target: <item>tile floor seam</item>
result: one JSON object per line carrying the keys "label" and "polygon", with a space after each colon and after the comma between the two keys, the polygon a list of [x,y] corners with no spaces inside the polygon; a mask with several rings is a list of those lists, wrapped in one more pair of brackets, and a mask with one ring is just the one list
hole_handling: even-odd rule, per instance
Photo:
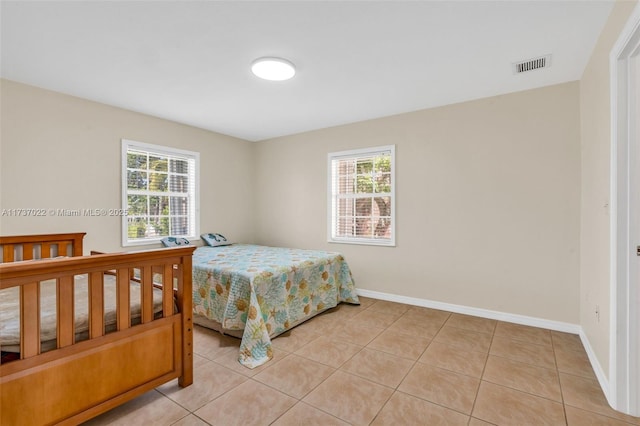
{"label": "tile floor seam", "polygon": [[399,390],[397,390],[393,392],[395,393],[396,392],[411,397],[419,399],[426,402],[443,408],[447,410],[453,411],[468,417],[470,417],[473,415],[470,413],[466,413],[455,408],[450,407],[442,404],[438,402],[430,400],[420,396],[409,393],[405,391]]}
{"label": "tile floor seam", "polygon": [[[433,337],[417,359],[412,360],[412,364],[398,384],[394,388],[384,385],[354,374],[344,371],[343,372],[354,376],[362,378],[372,383],[379,384],[388,388],[393,389],[393,391],[382,405],[374,417],[369,424],[372,424],[378,416],[384,407],[386,405],[396,392],[416,398],[427,402],[456,412],[470,417],[470,415],[435,402],[421,397],[420,396],[401,391],[398,389],[406,379],[418,362],[419,360],[427,349],[433,342]],[[404,359],[408,359],[397,355],[392,354],[372,348],[367,348],[370,350],[374,350],[385,354]],[[444,326],[444,324],[440,327]]]}
{"label": "tile floor seam", "polygon": [[[256,381],[263,384],[284,394],[298,400],[300,403],[308,395],[312,392],[323,383],[331,376],[336,372],[340,370],[340,368],[333,367],[316,361],[312,360],[310,361],[317,362],[323,365],[333,369],[331,373],[308,391],[302,396],[299,398],[291,395],[278,389],[271,386],[267,383],[261,382],[257,379]],[[299,355],[293,354],[294,355],[303,358]],[[308,358],[304,358],[306,359],[308,360]]]}
{"label": "tile floor seam", "polygon": [[[374,383],[373,381],[365,379],[359,376],[350,373],[346,371],[341,370],[341,367],[335,368],[337,367],[328,366],[334,369],[334,371],[326,377],[310,390],[295,403],[290,409],[299,404],[299,403],[303,403],[332,416],[344,422],[351,424],[348,420],[344,419],[333,414],[303,400],[310,394],[328,380],[330,377],[339,372],[349,374],[353,376],[361,378],[370,382]],[[318,364],[327,365],[320,362]],[[313,362],[318,362],[317,360]]]}
{"label": "tile floor seam", "polygon": [[321,408],[315,406],[307,402],[301,401],[300,402],[308,405],[326,414],[350,425],[353,425],[353,423],[346,419],[338,416],[327,411]]}
{"label": "tile floor seam", "polygon": [[346,423],[351,424],[351,423],[326,411],[307,403],[302,401],[303,400],[299,400],[299,401],[289,408],[269,424],[269,425],[273,425],[274,424],[287,413],[292,410],[299,404],[305,404],[330,416],[338,420]]}
{"label": "tile floor seam", "polygon": [[490,344],[487,352],[485,360],[479,380],[470,413],[469,412],[470,420],[473,415],[475,408],[479,392],[483,379],[486,369],[489,358],[495,337],[497,327],[497,323],[493,331]]}
{"label": "tile floor seam", "polygon": [[442,325],[447,327],[455,328],[460,330],[464,330],[470,332],[482,334],[489,335],[493,336],[493,333],[488,332],[484,331],[481,331],[474,329],[463,327],[457,325],[449,324],[446,323]]}
{"label": "tile floor seam", "polygon": [[253,378],[248,379],[250,380],[257,383],[258,383],[267,387],[279,393],[281,393],[291,398],[295,399],[299,402],[309,393],[305,394],[302,398],[299,398],[290,394],[271,385],[270,383],[266,383]]}
{"label": "tile floor seam", "polygon": [[323,379],[315,386],[301,398],[300,397],[300,402],[302,402],[304,398],[305,398],[311,393],[327,381],[329,378],[330,377],[340,370],[339,368],[335,368],[333,372]]}
{"label": "tile floor seam", "polygon": [[540,347],[552,348],[552,345],[533,342],[533,341],[517,338],[512,337],[507,335],[497,335],[499,336],[494,336],[500,339],[504,339],[519,343],[523,343],[533,345]]}
{"label": "tile floor seam", "polygon": [[[351,425],[353,424],[348,420],[331,413],[306,401],[303,401],[303,399],[300,399],[298,403],[294,404],[294,406],[298,404],[299,403],[304,403],[331,416]],[[339,372],[343,373],[350,374],[337,368],[334,372],[331,373],[328,377],[324,379],[322,383],[326,381],[332,376]],[[321,385],[319,383],[314,389],[314,390]],[[304,396],[306,397],[308,394]]]}
{"label": "tile floor seam", "polygon": [[566,425],[569,425],[568,417],[566,409],[567,405],[564,398],[564,392],[562,387],[562,383],[560,379],[560,372],[558,368],[556,356],[556,345],[552,334],[551,343],[552,349],[554,357],[554,362],[556,366],[556,372],[559,386],[562,403],[564,417]]}
{"label": "tile floor seam", "polygon": [[630,425],[636,426],[635,425],[635,423],[632,423],[625,420],[610,416],[610,415],[595,411],[592,410],[587,408],[578,407],[569,403],[563,405],[570,407],[576,410],[584,411],[592,414],[610,419]]}
{"label": "tile floor seam", "polygon": [[[386,328],[385,327],[384,331],[389,331],[393,332],[397,334],[400,334],[404,336],[408,336],[412,337],[416,336],[416,333],[414,333],[402,330],[395,330],[397,329],[389,330],[390,326]],[[426,336],[422,336],[421,334],[421,337],[428,337]],[[432,339],[433,339],[433,337],[429,338]]]}
{"label": "tile floor seam", "polygon": [[390,400],[397,391],[398,390],[394,390],[384,402],[380,407],[373,418],[372,419],[368,424],[370,425],[374,423],[376,419],[380,414],[384,408],[389,402]]}
{"label": "tile floor seam", "polygon": [[[506,356],[494,354],[489,353],[488,356],[503,359],[508,361],[517,363],[532,367],[543,369],[550,371],[556,372],[559,376],[560,371],[556,368],[556,369],[531,363],[516,359],[510,358]],[[581,377],[583,376],[579,376],[577,377]]]}
{"label": "tile floor seam", "polygon": [[[157,392],[163,397],[169,399],[169,400],[185,410],[189,413],[192,413],[192,410],[191,410],[173,399],[159,390],[158,388],[154,388],[153,390]],[[211,401],[207,401],[203,406],[210,402]],[[195,409],[198,409],[202,407],[199,407]]]}
{"label": "tile floor seam", "polygon": [[388,355],[397,357],[408,361],[415,362],[418,360],[404,356],[395,354],[396,353],[387,352],[381,349],[378,349],[366,347],[368,349],[372,350],[376,350],[380,352],[384,353]]}
{"label": "tile floor seam", "polygon": [[437,331],[431,339],[431,341],[432,343],[435,338],[441,331],[444,327],[450,317],[450,314],[445,321],[441,324]]}
{"label": "tile floor seam", "polygon": [[481,379],[482,382],[490,383],[491,384],[509,389],[525,394],[535,397],[543,399],[556,403],[560,404],[565,405],[563,401],[559,401],[548,397],[537,394],[518,388],[508,385],[485,379]]}
{"label": "tile floor seam", "polygon": [[[371,382],[396,390],[397,388],[402,382],[409,373],[417,361],[411,361],[413,363],[406,373],[403,376],[395,387],[390,386],[379,382],[376,382],[358,374],[347,370],[343,370],[343,367],[347,364],[345,361],[345,364],[336,370],[339,370],[357,377],[363,378]],[[360,352],[364,351],[365,349],[370,351],[374,351],[380,354],[391,356],[395,358],[400,358],[404,360],[410,361],[408,359],[400,357],[372,348],[364,347]],[[355,357],[357,354],[353,356]]]}
{"label": "tile floor seam", "polygon": [[[428,362],[418,360],[415,362],[426,365],[432,368],[436,368],[449,372],[465,376],[473,379],[482,380],[481,376],[479,377],[468,374],[467,373],[455,370],[445,367],[433,364]],[[485,365],[486,367],[486,361],[485,359]],[[483,368],[483,372],[484,371],[485,366]]]}
{"label": "tile floor seam", "polygon": [[[435,337],[435,335],[432,337],[428,338],[429,340],[428,344],[425,347],[419,355],[414,361],[417,362],[424,354],[433,341]],[[425,338],[427,338],[426,335]]]}
{"label": "tile floor seam", "polygon": [[192,415],[198,419],[199,420],[205,423],[206,425],[211,426],[211,423],[208,422],[202,418],[195,414],[195,412],[191,412],[190,415]]}
{"label": "tile floor seam", "polygon": [[[558,347],[556,348],[561,352],[579,353],[581,354],[585,353],[586,355],[586,351],[582,349],[578,350],[568,348],[564,348]],[[554,344],[553,345],[555,349],[556,347],[556,345]]]}
{"label": "tile floor seam", "polygon": [[477,330],[459,326],[458,325],[448,324],[448,322],[445,322],[442,327],[449,327],[467,331],[477,333],[488,335],[491,335],[493,339],[493,333],[483,331],[479,331]]}
{"label": "tile floor seam", "polygon": [[[353,346],[358,346],[360,349],[338,366],[331,365],[311,358],[302,354],[298,353],[298,351],[292,353],[296,355],[304,358],[332,368],[336,369],[340,369],[347,362],[356,355],[362,351],[366,346],[356,345],[357,344],[348,343]],[[303,345],[307,347],[307,344]],[[344,342],[342,343],[346,343],[348,342]],[[308,342],[311,343],[313,342]]]}
{"label": "tile floor seam", "polygon": [[[419,357],[415,360],[414,360],[411,366],[396,386],[393,392],[389,398],[389,399],[397,392],[403,393],[406,394],[406,393],[399,390],[399,388],[402,384],[407,378],[408,376],[415,367],[418,362]],[[427,346],[427,348],[430,346],[433,341],[432,339]],[[384,407],[388,401],[388,399],[383,406]],[[381,408],[380,412],[383,409]],[[425,350],[426,352],[426,347]]]}
{"label": "tile floor seam", "polygon": [[[242,376],[247,379],[238,384],[231,387],[223,392],[212,399],[204,403],[200,406],[191,410],[183,406],[169,397],[169,396],[165,395],[160,392],[163,396],[171,400],[182,407],[186,410],[195,415],[195,412],[202,408],[232,391],[241,385],[252,379],[252,377]],[[232,373],[239,374],[221,364],[217,363],[219,366],[228,370]],[[215,362],[214,360],[209,362]],[[209,422],[204,421],[207,423]]]}
{"label": "tile floor seam", "polygon": [[365,380],[375,385],[383,386],[384,387],[393,391],[395,391],[397,387],[396,388],[380,383],[374,381],[367,378],[350,372],[345,370],[337,369],[336,372],[340,371],[339,372],[353,376],[357,378]]}
{"label": "tile floor seam", "polygon": [[192,415],[191,411],[190,413],[189,411],[185,416],[177,420],[169,425],[169,426],[173,426],[177,424],[182,421],[183,421],[188,417]]}
{"label": "tile floor seam", "polygon": [[[489,355],[489,352],[485,352],[481,350],[473,349],[465,349],[466,352],[468,352],[480,354],[485,355]],[[437,344],[442,345],[448,346],[450,348],[461,350],[460,348],[448,342],[438,341]],[[433,339],[432,337],[432,342],[429,343],[433,343],[435,339],[435,335]]]}
{"label": "tile floor seam", "polygon": [[[557,367],[557,363],[555,357],[555,352],[553,352],[553,361],[555,368],[548,367],[543,365],[528,361],[520,358],[510,357],[506,355],[499,355],[491,352],[491,348],[493,345],[493,340],[488,353],[491,356],[495,356],[507,359],[513,361],[518,362],[536,367],[543,368],[550,370],[554,370],[560,372]],[[516,343],[523,343],[527,344],[529,343],[502,337],[498,337],[505,340],[509,340]],[[536,346],[541,346],[540,344]]]}
{"label": "tile floor seam", "polygon": [[470,415],[469,423],[470,425],[471,420],[475,419],[476,420],[480,421],[489,425],[496,426],[500,426],[499,424],[493,423],[486,420],[481,419],[472,415],[471,417]]}

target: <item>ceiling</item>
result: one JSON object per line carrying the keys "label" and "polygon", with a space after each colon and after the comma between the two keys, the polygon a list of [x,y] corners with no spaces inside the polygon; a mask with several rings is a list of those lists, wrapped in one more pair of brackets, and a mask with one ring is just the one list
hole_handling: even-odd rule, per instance
{"label": "ceiling", "polygon": [[[512,1],[254,1],[68,1],[1,1],[1,77],[253,141],[570,81],[579,80],[613,4],[609,1]],[[250,62],[261,56],[279,56],[294,62],[298,74],[288,82],[268,82],[251,75]],[[552,53],[551,67],[520,74],[513,74],[512,63]]]}

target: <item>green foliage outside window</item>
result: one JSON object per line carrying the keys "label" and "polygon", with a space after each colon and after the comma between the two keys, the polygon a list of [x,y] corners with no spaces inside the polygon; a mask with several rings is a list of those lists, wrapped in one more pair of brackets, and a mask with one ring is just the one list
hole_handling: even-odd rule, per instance
{"label": "green foliage outside window", "polygon": [[[129,194],[128,199],[129,216],[135,216],[129,219],[128,226],[128,238],[144,238],[150,233],[160,236],[166,236],[171,235],[170,222],[170,196],[149,195]],[[169,191],[170,174],[168,173],[170,160],[166,157],[152,156],[142,153],[128,152],[127,157],[127,166],[133,170],[128,170],[128,188],[153,193],[165,193]],[[171,160],[174,164],[172,169],[181,172],[188,170],[188,163],[184,161],[177,161]],[[179,187],[181,182],[186,181],[186,177],[170,175],[175,177]]]}
{"label": "green foliage outside window", "polygon": [[[391,192],[391,158],[388,154],[371,158],[359,159],[356,163],[356,186],[355,190],[356,194],[387,194]],[[369,197],[363,198],[356,198],[356,217],[361,218],[356,220],[356,227],[360,229],[357,234],[363,233],[363,229],[369,225],[373,209],[372,200],[377,205],[379,217],[375,218],[375,227],[373,231],[374,236],[379,237],[385,236],[391,224],[391,198],[387,196],[374,197]]]}

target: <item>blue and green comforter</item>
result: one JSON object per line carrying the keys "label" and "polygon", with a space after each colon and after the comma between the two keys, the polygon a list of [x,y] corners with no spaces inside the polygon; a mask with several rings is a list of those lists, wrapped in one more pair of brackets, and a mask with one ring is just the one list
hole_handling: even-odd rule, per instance
{"label": "blue and green comforter", "polygon": [[193,254],[193,274],[194,312],[219,323],[225,330],[243,330],[239,359],[240,363],[250,368],[257,367],[272,358],[271,338],[285,331],[320,312],[336,306],[339,302],[359,303],[349,266],[340,254],[331,252],[251,245],[235,244],[230,246],[210,247],[199,247]]}

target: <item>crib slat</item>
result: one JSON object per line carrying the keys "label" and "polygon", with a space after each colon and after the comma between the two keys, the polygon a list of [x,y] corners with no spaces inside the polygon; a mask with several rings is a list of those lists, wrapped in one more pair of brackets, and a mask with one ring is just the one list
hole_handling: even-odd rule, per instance
{"label": "crib slat", "polygon": [[173,286],[173,265],[169,263],[164,264],[164,268],[162,280],[163,300],[163,317],[168,317],[174,314]]}
{"label": "crib slat", "polygon": [[13,244],[4,244],[3,247],[3,262],[6,263],[13,262],[15,258],[14,255],[14,251],[15,249]]}
{"label": "crib slat", "polygon": [[150,266],[146,266],[141,270],[142,276],[141,284],[142,298],[141,308],[142,314],[142,323],[146,323],[152,321],[154,316],[153,311],[153,279],[152,270]]}
{"label": "crib slat", "polygon": [[72,252],[71,256],[83,256],[83,251],[82,240],[81,238],[79,244],[78,241],[74,240],[72,244]]}
{"label": "crib slat", "polygon": [[50,258],[51,256],[51,244],[46,242],[43,242],[41,245],[41,258],[43,259]]}
{"label": "crib slat", "polygon": [[21,336],[20,343],[21,359],[28,358],[39,354],[40,350],[40,326],[39,321],[40,287],[38,282],[34,282],[21,286],[20,297],[21,310],[20,311],[21,316],[20,321],[20,334]]}
{"label": "crib slat", "polygon": [[57,285],[57,334],[58,346],[59,348],[71,345],[74,343],[74,297],[73,276],[64,276],[59,279]]}
{"label": "crib slat", "polygon": [[117,270],[117,301],[116,305],[117,317],[117,329],[120,330],[130,328],[131,324],[130,317],[130,276],[128,267],[127,268]]}
{"label": "crib slat", "polygon": [[90,339],[104,335],[104,294],[103,273],[99,272],[91,272],[89,278],[89,301]]}
{"label": "crib slat", "polygon": [[67,256],[67,247],[70,245],[66,242],[59,242],[58,245],[58,249],[57,256]]}
{"label": "crib slat", "polygon": [[23,250],[22,256],[23,260],[30,260],[34,258],[33,253],[33,244],[28,243],[24,243],[22,247],[22,252]]}

